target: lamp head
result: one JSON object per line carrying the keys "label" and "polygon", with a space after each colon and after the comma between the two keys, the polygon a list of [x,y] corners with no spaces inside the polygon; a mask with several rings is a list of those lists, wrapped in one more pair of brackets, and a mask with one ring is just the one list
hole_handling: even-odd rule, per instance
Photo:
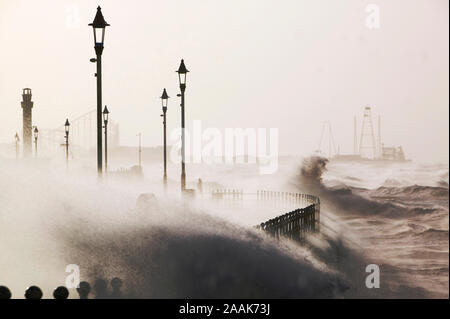
{"label": "lamp head", "polygon": [[184,63],[184,59],[182,59],[179,67],[177,71],[176,72],[178,73],[179,77],[179,82],[180,86],[184,86],[185,88],[186,82],[187,73],[189,72],[186,67]]}
{"label": "lamp head", "polygon": [[65,125],[65,132],[67,136],[69,134],[69,130],[70,124],[67,118],[64,127]]}
{"label": "lamp head", "polygon": [[105,124],[108,122],[109,112],[110,114],[109,109],[108,111],[106,104],[103,111],[103,119],[105,123]]}
{"label": "lamp head", "polygon": [[167,93],[165,87],[163,90],[162,96],[160,97],[162,101],[162,106],[164,113],[167,109],[168,101],[169,97]]}
{"label": "lamp head", "polygon": [[106,26],[110,26],[109,25],[105,20],[102,13],[101,8],[102,7],[98,6],[96,15],[92,23],[88,25],[93,27],[94,37],[94,42],[96,47],[103,47]]}

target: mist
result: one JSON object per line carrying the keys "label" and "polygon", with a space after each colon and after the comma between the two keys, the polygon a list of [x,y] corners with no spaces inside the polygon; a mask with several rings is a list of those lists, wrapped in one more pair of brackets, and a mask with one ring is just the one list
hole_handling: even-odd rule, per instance
{"label": "mist", "polygon": [[[99,184],[96,179],[76,172],[38,170],[31,164],[18,166],[2,163],[1,177],[2,235],[2,258],[0,282],[10,287],[15,298],[20,297],[24,288],[33,284],[41,287],[47,298],[56,286],[63,285],[68,274],[64,272],[67,264],[78,264],[81,270],[81,279],[94,283],[97,279],[119,277],[124,281],[124,297],[153,298],[264,298],[333,297],[339,293],[339,276],[316,260],[304,249],[293,244],[280,246],[272,239],[250,227],[237,224],[209,214],[207,210],[198,210],[193,203],[180,201],[176,194],[165,195],[151,182],[145,188],[157,195],[157,203],[143,208],[136,207],[136,200],[140,190],[138,184],[107,180]],[[72,288],[71,294],[77,294]]]}
{"label": "mist", "polygon": [[[221,166],[209,170],[215,172],[215,181],[238,186],[253,185],[252,178],[268,185],[283,185],[279,188],[288,191],[303,191],[307,189],[321,196],[323,205],[321,233],[309,236],[308,245],[302,246],[285,239],[278,241],[252,227],[280,213],[282,207],[264,207],[255,202],[245,202],[244,206],[231,208],[201,197],[187,201],[181,199],[175,190],[164,193],[159,181],[146,178],[140,181],[119,179],[109,177],[100,183],[94,175],[74,164],[68,172],[63,165],[56,169],[38,168],[32,162],[19,164],[3,160],[1,166],[2,254],[0,282],[11,289],[14,298],[21,298],[25,287],[35,284],[41,287],[47,299],[56,286],[63,285],[68,275],[65,271],[67,265],[76,263],[81,269],[80,279],[94,284],[99,279],[109,280],[118,276],[124,283],[122,293],[124,298],[390,298],[398,297],[413,298],[430,296],[430,292],[422,288],[411,286],[398,269],[387,264],[384,269],[389,269],[389,275],[385,274],[382,289],[369,291],[364,285],[365,266],[381,258],[370,254],[361,245],[367,241],[350,229],[343,219],[348,213],[343,208],[348,199],[342,200],[338,192],[331,191],[323,184],[322,176],[326,171],[326,161],[319,158],[309,158],[284,165],[279,173],[262,179],[248,167],[235,167],[224,172]],[[375,214],[384,207],[354,196],[353,201],[358,204],[350,213],[360,214],[368,210]],[[143,206],[136,205],[140,193],[154,193],[157,201]],[[158,167],[150,166],[145,173],[151,177]],[[238,178],[246,170],[249,179],[243,183]],[[78,298],[75,289],[70,289],[70,298]]]}

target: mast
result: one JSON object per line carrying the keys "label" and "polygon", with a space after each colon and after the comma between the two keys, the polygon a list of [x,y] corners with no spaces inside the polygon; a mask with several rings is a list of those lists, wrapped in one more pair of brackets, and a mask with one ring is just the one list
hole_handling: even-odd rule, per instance
{"label": "mast", "polygon": [[357,123],[356,116],[354,116],[354,144],[353,151],[354,155],[357,155],[358,154],[357,145]]}
{"label": "mast", "polygon": [[383,150],[382,152],[381,137],[381,117],[379,114],[378,119],[378,157],[381,158],[382,158]]}

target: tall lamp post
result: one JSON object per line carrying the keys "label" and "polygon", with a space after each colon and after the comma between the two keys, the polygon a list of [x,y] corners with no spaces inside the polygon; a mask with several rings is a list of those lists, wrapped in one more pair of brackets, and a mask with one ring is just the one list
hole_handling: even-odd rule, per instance
{"label": "tall lamp post", "polygon": [[142,154],[141,139],[141,135],[142,135],[140,131],[137,135],[139,138],[138,155],[138,164],[140,169],[141,169],[142,159]]}
{"label": "tall lamp post", "polygon": [[169,96],[168,95],[165,88],[164,89],[161,97],[162,103],[162,108],[163,114],[161,115],[163,118],[163,144],[164,150],[163,148],[164,156],[164,173],[163,180],[165,189],[167,186],[167,164],[166,137],[166,115]]}
{"label": "tall lamp post", "polygon": [[19,155],[19,146],[20,138],[17,132],[16,132],[15,136],[15,140],[16,154],[16,159],[18,159]]}
{"label": "tall lamp post", "polygon": [[64,127],[65,125],[65,139],[66,157],[66,166],[68,166],[69,154],[69,130],[70,124],[67,118]]}
{"label": "tall lamp post", "polygon": [[186,187],[186,183],[185,160],[185,116],[184,112],[185,104],[185,99],[186,79],[188,71],[184,63],[184,61],[182,58],[179,68],[176,72],[178,73],[179,79],[179,83],[181,94],[177,95],[181,97],[181,115],[182,143],[181,158],[182,156],[181,167],[182,170],[181,175],[181,191],[185,191]]}
{"label": "tall lamp post", "polygon": [[37,147],[38,140],[38,136],[39,132],[37,127],[35,125],[33,133],[34,135],[35,152],[35,156],[37,159],[38,153],[38,145]]}
{"label": "tall lamp post", "polygon": [[103,112],[103,117],[104,125],[105,133],[104,131],[105,137],[105,173],[107,173],[108,164],[107,149],[107,129],[109,112],[106,105],[105,106]]}
{"label": "tall lamp post", "polygon": [[91,59],[90,62],[96,62],[97,67],[97,71],[96,75],[97,79],[97,162],[98,174],[100,178],[102,174],[102,107],[102,77],[101,58],[104,47],[104,43],[105,29],[109,25],[105,20],[102,14],[100,6],[99,6],[93,22],[89,25],[93,27],[95,48],[96,55],[96,59]]}

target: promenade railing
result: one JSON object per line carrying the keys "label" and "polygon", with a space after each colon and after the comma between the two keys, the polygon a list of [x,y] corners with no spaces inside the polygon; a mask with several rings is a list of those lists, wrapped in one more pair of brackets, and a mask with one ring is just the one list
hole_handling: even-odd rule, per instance
{"label": "promenade railing", "polygon": [[299,208],[269,220],[258,225],[256,227],[270,234],[276,238],[284,237],[302,242],[305,238],[307,233],[316,232],[320,230],[320,199],[315,196],[307,194],[274,192],[270,191],[261,191],[258,196],[264,199],[281,198],[290,201],[294,201],[300,204],[306,204],[306,207]]}

